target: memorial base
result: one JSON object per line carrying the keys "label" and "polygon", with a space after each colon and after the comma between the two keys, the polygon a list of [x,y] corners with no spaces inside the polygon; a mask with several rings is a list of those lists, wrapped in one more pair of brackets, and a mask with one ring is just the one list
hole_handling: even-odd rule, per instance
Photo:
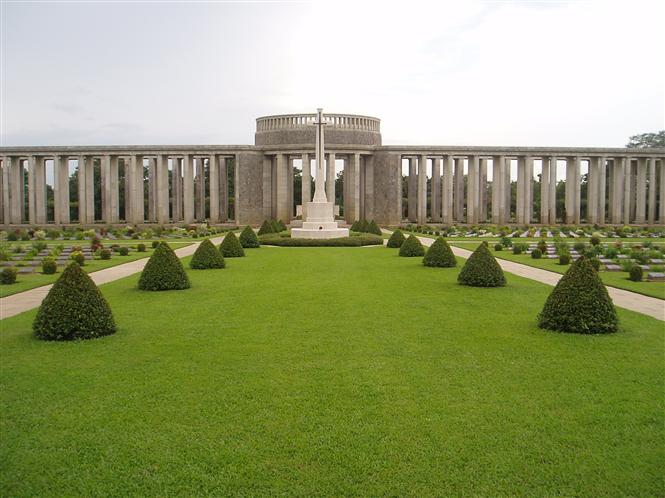
{"label": "memorial base", "polygon": [[333,203],[327,202],[308,202],[306,213],[307,211],[306,221],[303,221],[302,228],[295,228],[291,229],[291,238],[325,239],[345,237],[349,236],[349,228],[339,228],[337,223],[334,219],[333,211],[334,209]]}

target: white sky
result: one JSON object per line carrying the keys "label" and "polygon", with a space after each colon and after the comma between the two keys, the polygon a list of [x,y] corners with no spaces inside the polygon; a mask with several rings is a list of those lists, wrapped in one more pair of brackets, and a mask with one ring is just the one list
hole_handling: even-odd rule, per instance
{"label": "white sky", "polygon": [[607,146],[623,146],[630,135],[665,128],[665,1],[417,2],[170,2],[1,2],[1,145],[128,144],[252,144],[257,115],[323,110],[374,115],[381,119],[384,144]]}

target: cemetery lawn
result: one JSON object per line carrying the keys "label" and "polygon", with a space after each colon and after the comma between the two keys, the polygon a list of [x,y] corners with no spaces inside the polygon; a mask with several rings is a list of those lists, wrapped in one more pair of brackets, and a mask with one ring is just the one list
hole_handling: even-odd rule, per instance
{"label": "cemetery lawn", "polygon": [[266,248],[247,250],[246,258],[228,259],[225,270],[190,271],[191,290],[150,293],[136,290],[138,275],[101,286],[119,323],[116,335],[78,343],[42,343],[31,336],[34,310],[0,322],[0,434],[0,494],[4,496],[165,496],[170,495],[317,496],[663,496],[665,409],[662,393],[665,387],[664,332],[662,321],[620,309],[621,332],[605,336],[584,336],[538,330],[535,319],[552,287],[508,274],[506,288],[484,289],[456,285],[458,269],[423,268],[420,258],[399,258],[396,250],[379,247],[353,248]]}
{"label": "cemetery lawn", "polygon": [[[617,272],[610,272],[601,270],[599,274],[605,285],[623,289],[644,295],[654,297],[665,300],[665,282],[661,281],[646,281],[647,271],[644,272],[644,280],[641,282],[635,282],[628,279],[628,272],[621,271]],[[557,260],[541,258],[542,259],[534,259],[528,254],[524,254],[516,255],[512,253],[512,249],[508,248],[501,251],[495,251],[490,243],[490,248],[495,257],[554,272],[564,274],[571,265],[559,265]],[[478,246],[480,242],[476,241],[472,243],[459,243],[456,241],[449,241],[452,246],[456,246],[468,250],[474,250]]]}
{"label": "cemetery lawn", "polygon": [[[0,298],[8,296],[34,288],[50,284],[56,281],[60,275],[64,266],[59,266],[56,274],[41,274],[41,265],[36,267],[33,273],[17,275],[17,280],[14,284],[8,285],[0,285]],[[146,244],[146,252],[130,251],[127,256],[122,256],[114,252],[110,260],[103,260],[99,259],[87,260],[83,268],[88,273],[144,258],[148,257],[152,254],[151,241],[138,241]],[[189,245],[193,242],[175,242],[167,241],[173,249]],[[120,245],[126,245],[134,247],[137,242],[133,241],[129,243],[116,242]],[[73,241],[71,245],[82,245]]]}

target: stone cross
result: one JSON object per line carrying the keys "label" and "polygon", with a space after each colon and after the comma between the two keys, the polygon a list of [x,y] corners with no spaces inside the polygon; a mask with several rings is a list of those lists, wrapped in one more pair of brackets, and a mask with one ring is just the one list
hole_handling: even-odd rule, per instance
{"label": "stone cross", "polygon": [[324,184],[325,175],[324,166],[325,155],[324,154],[324,135],[323,126],[329,124],[323,119],[322,109],[318,107],[316,120],[312,124],[316,126],[316,166],[315,189],[313,202],[327,202]]}

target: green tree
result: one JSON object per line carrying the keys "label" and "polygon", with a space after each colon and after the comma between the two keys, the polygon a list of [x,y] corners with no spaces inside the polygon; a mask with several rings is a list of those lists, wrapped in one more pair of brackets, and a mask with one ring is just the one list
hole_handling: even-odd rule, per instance
{"label": "green tree", "polygon": [[653,133],[643,133],[635,135],[629,137],[629,141],[626,145],[626,147],[633,148],[642,148],[665,147],[665,130],[663,130]]}

